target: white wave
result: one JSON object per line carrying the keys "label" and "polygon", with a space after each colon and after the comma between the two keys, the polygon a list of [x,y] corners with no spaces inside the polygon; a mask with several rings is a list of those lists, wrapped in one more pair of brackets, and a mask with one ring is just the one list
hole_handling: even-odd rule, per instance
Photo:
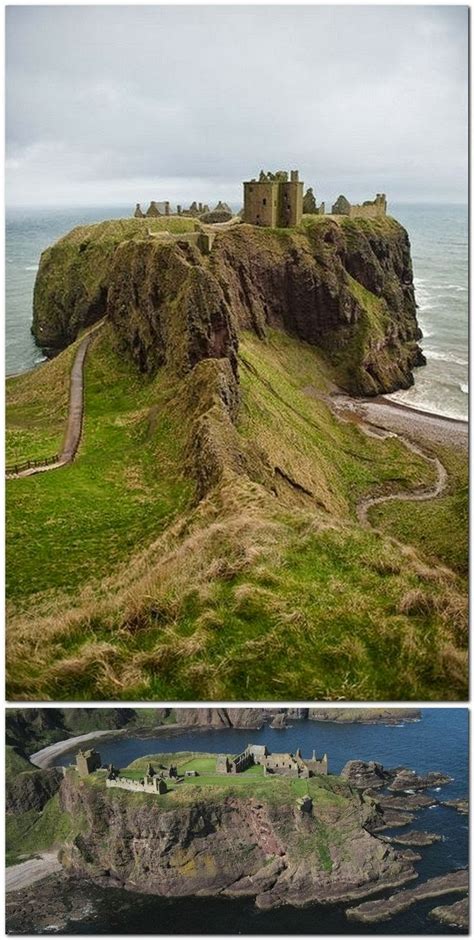
{"label": "white wave", "polygon": [[462,359],[449,352],[441,352],[424,347],[423,351],[427,359],[431,359],[437,361],[441,361],[455,364],[461,366],[468,367],[468,362],[466,359]]}
{"label": "white wave", "polygon": [[469,289],[465,286],[454,284],[432,284],[431,287],[436,290],[455,290],[459,292],[464,292]]}
{"label": "white wave", "polygon": [[466,414],[461,412],[455,407],[453,408],[451,403],[446,406],[445,402],[441,405],[424,397],[417,399],[412,396],[413,389],[406,391],[400,391],[382,396],[388,399],[397,402],[414,411],[419,411],[441,417],[449,418],[464,422],[468,420]]}
{"label": "white wave", "polygon": [[40,265],[36,264],[34,265],[29,265],[24,267],[24,270],[27,271],[34,271],[38,270],[39,266]]}
{"label": "white wave", "polygon": [[462,392],[467,395],[469,394],[469,388],[468,384],[460,383],[460,386],[459,386]]}

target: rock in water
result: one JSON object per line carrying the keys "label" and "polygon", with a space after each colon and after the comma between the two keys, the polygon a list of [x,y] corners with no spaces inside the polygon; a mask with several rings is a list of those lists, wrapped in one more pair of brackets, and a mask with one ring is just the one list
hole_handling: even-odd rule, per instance
{"label": "rock in water", "polygon": [[283,728],[287,726],[287,721],[285,712],[279,712],[274,718],[269,727],[276,729]]}

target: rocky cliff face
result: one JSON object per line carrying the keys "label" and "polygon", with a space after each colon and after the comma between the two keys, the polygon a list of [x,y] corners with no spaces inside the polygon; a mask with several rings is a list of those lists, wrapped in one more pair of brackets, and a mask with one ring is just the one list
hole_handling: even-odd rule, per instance
{"label": "rocky cliff face", "polygon": [[11,778],[6,780],[5,808],[7,814],[22,814],[32,810],[41,811],[52,796],[58,791],[63,779],[63,774],[61,768],[52,768],[47,770],[38,770],[21,773]]}
{"label": "rocky cliff face", "polygon": [[61,860],[67,869],[99,880],[103,883],[166,896],[204,895],[253,896],[260,908],[289,904],[299,905],[364,896],[386,885],[399,884],[413,877],[413,868],[393,848],[380,841],[364,828],[374,812],[373,807],[347,788],[321,799],[310,814],[301,812],[295,802],[287,805],[235,795],[205,795],[197,791],[193,801],[174,803],[170,797],[160,798],[103,790],[69,773],[62,784],[60,798],[63,809],[87,820],[87,827],[62,854]]}
{"label": "rocky cliff face", "polygon": [[249,728],[253,729],[260,728],[264,721],[265,714],[264,710],[257,708],[184,708],[176,710],[175,718],[177,723],[197,727],[226,728]]}
{"label": "rocky cliff face", "polygon": [[422,336],[417,325],[409,243],[406,231],[393,220],[334,220],[316,217],[304,230],[281,232],[241,225],[217,234],[210,256],[203,256],[197,248],[181,239],[131,238],[107,243],[103,225],[89,227],[81,242],[74,232],[43,255],[35,290],[33,331],[39,345],[59,348],[70,342],[81,328],[107,314],[121,347],[141,371],[152,372],[166,363],[179,374],[186,374],[204,359],[227,359],[233,376],[237,376],[238,333],[242,329],[251,329],[263,339],[269,327],[281,329],[321,348],[336,369],[336,377],[349,391],[366,394],[389,391],[412,384],[412,368],[424,361],[416,341]]}

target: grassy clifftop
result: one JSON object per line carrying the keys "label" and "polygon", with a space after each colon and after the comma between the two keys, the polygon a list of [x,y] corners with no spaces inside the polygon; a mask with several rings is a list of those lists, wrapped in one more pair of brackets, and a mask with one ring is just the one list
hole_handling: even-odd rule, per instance
{"label": "grassy clifftop", "polygon": [[78,226],[43,252],[35,286],[32,330],[39,344],[46,348],[61,349],[73,341],[81,329],[97,321],[103,315],[109,281],[109,272],[117,246],[124,241],[143,238],[148,231],[180,233],[193,231],[194,224],[192,219],[138,219],[133,218],[108,221],[93,225]]}

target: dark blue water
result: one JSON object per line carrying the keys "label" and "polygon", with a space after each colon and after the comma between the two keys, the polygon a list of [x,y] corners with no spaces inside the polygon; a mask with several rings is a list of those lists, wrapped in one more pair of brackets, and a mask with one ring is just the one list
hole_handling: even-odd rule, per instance
{"label": "dark blue water", "polygon": [[[467,340],[468,318],[468,220],[467,207],[443,205],[390,205],[389,210],[408,230],[412,246],[419,317],[424,334],[423,347],[428,360],[427,367],[416,370],[414,389],[396,394],[398,398],[411,406],[462,418],[467,418],[468,398]],[[6,237],[6,371],[10,374],[30,369],[42,359],[41,351],[35,346],[30,331],[34,282],[41,252],[60,237],[77,225],[101,221],[108,218],[129,217],[134,207],[125,205],[116,207],[68,208],[59,209],[7,210]]]}
{"label": "dark blue water", "polygon": [[[309,756],[314,747],[318,753],[328,751],[330,771],[338,773],[349,759],[377,760],[388,767],[404,765],[421,772],[440,770],[452,776],[453,780],[436,794],[441,799],[460,797],[468,794],[468,710],[459,708],[423,709],[421,721],[397,726],[344,725],[295,719],[287,729],[273,730],[266,725],[260,731],[237,730],[170,731],[146,738],[135,736],[97,741],[103,761],[125,766],[139,756],[177,751],[237,752],[248,743],[267,743],[270,750],[293,751],[300,745],[304,755]],[[382,925],[357,925],[346,921],[343,905],[331,907],[314,906],[301,910],[285,908],[263,913],[256,910],[251,900],[197,899],[164,900],[112,889],[98,889],[93,887],[90,894],[95,913],[89,918],[70,926],[74,933],[265,933],[283,934],[392,933],[453,933],[428,917],[429,911],[438,904],[450,902],[451,898],[423,902]],[[422,861],[416,863],[420,881],[468,864],[468,818],[450,809],[438,806],[418,813],[412,828],[423,829],[441,834],[444,841],[421,849]],[[57,764],[66,764],[73,760],[75,751],[57,758]]]}

